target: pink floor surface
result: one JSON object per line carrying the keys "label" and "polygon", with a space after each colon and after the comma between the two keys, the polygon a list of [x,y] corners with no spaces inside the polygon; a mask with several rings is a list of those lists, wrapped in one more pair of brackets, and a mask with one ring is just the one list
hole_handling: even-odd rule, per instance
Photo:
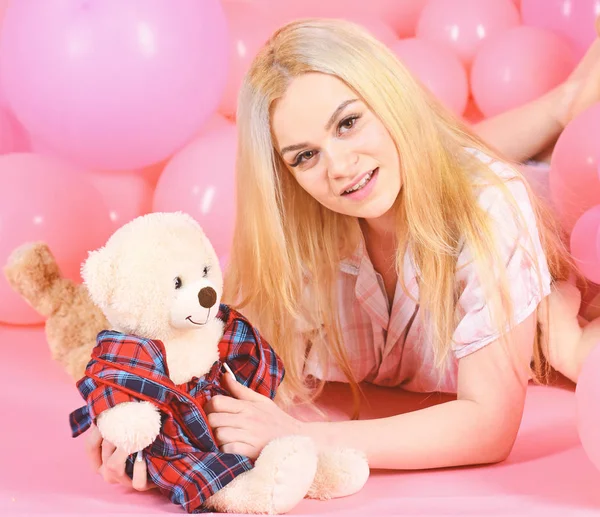
{"label": "pink floor surface", "polygon": [[[293,511],[292,515],[470,515],[532,515],[559,516],[600,515],[600,474],[586,457],[580,444],[576,428],[575,397],[572,387],[532,387],[529,391],[521,430],[510,458],[504,463],[492,466],[417,472],[373,472],[365,488],[355,496],[327,502],[305,500]],[[115,485],[106,484],[98,474],[92,472],[84,452],[84,438],[71,439],[68,423],[68,413],[82,402],[72,383],[57,364],[50,359],[42,329],[0,328],[0,341],[3,347],[0,383],[1,420],[0,516],[45,515],[145,515],[164,514],[185,515],[181,510],[157,493],[137,493]],[[406,411],[423,405],[423,397],[392,390],[367,388],[366,392],[374,397],[377,404],[365,410],[364,417],[389,415],[396,411]],[[339,386],[331,386],[324,404],[333,419],[344,418],[345,389]]]}

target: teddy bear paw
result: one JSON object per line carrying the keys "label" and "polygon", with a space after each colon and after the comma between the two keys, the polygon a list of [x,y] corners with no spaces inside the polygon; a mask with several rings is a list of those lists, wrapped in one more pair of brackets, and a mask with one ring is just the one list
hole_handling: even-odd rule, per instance
{"label": "teddy bear paw", "polygon": [[139,402],[135,401],[121,403],[101,413],[97,420],[97,425],[102,437],[112,443],[118,448],[125,450],[129,455],[141,450],[153,443],[160,431],[161,425],[161,416],[157,407],[146,401]]}
{"label": "teddy bear paw", "polygon": [[205,506],[219,512],[259,514],[283,514],[288,512],[304,499],[316,473],[318,456],[313,441],[307,437],[291,436],[274,440],[265,447],[257,460],[253,469],[242,474],[206,501]]}
{"label": "teddy bear paw", "polygon": [[313,482],[308,493],[308,497],[315,499],[327,500],[333,498],[345,497],[356,493],[362,489],[369,477],[370,471],[366,456],[359,450],[338,448],[330,450],[322,451],[319,455],[317,471]]}

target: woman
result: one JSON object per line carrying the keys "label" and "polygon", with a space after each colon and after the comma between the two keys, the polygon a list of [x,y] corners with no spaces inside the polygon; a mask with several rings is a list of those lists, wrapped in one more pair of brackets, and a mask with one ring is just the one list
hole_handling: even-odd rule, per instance
{"label": "woman", "polygon": [[[568,278],[573,269],[548,218],[544,216],[519,173],[424,91],[387,48],[351,24],[329,20],[306,20],[288,25],[277,32],[255,60],[241,90],[237,122],[239,130],[237,220],[224,301],[234,304],[255,323],[285,361],[286,377],[278,406],[227,378],[232,397],[215,397],[206,409],[222,449],[256,458],[269,439],[289,433],[309,434],[320,444],[348,445],[365,451],[372,468],[415,469],[498,462],[509,455],[519,427],[529,378],[543,382],[547,375],[545,308],[552,281]],[[348,381],[355,390],[361,381],[416,391],[456,392],[456,400],[409,413],[376,420],[307,423],[296,420],[279,406],[312,399],[324,381]],[[92,461],[109,482],[131,483],[123,473],[126,455],[101,439],[94,428],[87,442]],[[147,489],[144,461],[137,463],[132,486],[140,490]],[[536,147],[541,151],[554,135]]]}

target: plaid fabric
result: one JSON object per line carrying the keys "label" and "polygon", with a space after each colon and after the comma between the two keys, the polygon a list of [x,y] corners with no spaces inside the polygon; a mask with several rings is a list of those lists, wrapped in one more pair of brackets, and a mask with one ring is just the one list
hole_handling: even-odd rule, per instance
{"label": "plaid fabric", "polygon": [[[220,360],[215,363],[207,375],[177,386],[169,379],[164,346],[161,341],[145,339],[112,331],[103,331],[99,335],[84,377],[76,385],[86,404],[69,415],[73,438],[87,430],[103,411],[123,402],[150,401],[161,410],[163,419],[161,432],[155,441],[144,450],[149,477],[172,502],[181,506],[189,513],[203,513],[202,503],[240,474],[253,468],[253,463],[244,456],[220,453],[202,407],[216,394],[228,394],[221,384],[222,362],[227,362],[240,382],[254,390],[273,399],[284,376],[283,364],[269,345],[242,315],[225,305],[221,305],[218,316],[225,324],[224,334],[219,345]],[[132,477],[134,455],[127,459],[127,474]]]}

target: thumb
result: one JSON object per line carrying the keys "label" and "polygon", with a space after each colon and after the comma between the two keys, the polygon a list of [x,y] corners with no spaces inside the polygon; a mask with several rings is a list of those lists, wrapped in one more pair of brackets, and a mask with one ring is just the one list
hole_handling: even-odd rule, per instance
{"label": "thumb", "polygon": [[260,394],[238,382],[228,366],[224,362],[224,366],[227,373],[223,377],[223,383],[225,387],[235,399],[253,401],[259,400],[263,397]]}

